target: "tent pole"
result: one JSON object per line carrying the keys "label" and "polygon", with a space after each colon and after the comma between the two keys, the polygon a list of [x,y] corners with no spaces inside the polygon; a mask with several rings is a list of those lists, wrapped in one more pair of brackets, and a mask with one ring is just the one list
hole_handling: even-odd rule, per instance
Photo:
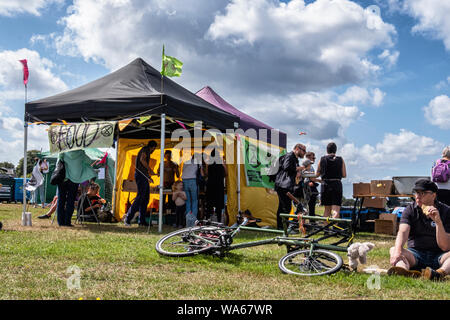
{"label": "tent pole", "polygon": [[238,138],[236,139],[237,145],[237,198],[238,210],[238,214],[241,210],[241,203],[240,194],[241,170],[240,166],[241,160],[241,153],[240,139]]}
{"label": "tent pole", "polygon": [[[112,207],[112,211],[115,216],[116,213],[116,208],[117,190],[116,191],[117,183],[117,177],[118,159],[118,144],[119,136],[116,142],[116,153],[114,171],[114,179],[113,188]],[[107,167],[107,162],[106,165]],[[126,216],[126,211],[125,214]]]}
{"label": "tent pole", "polygon": [[26,180],[27,172],[27,140],[28,126],[26,116],[24,119],[24,150],[23,171],[23,184],[22,188],[23,190],[23,204],[22,221],[22,225],[26,225],[25,215],[26,211],[27,204],[26,191],[25,187],[27,182]]}
{"label": "tent pole", "polygon": [[159,197],[159,223],[158,232],[161,233],[162,231],[162,220],[164,197],[163,191],[164,183],[164,160],[165,138],[165,118],[166,118],[165,114],[161,114],[161,136],[160,149],[161,147],[160,154],[160,176]]}

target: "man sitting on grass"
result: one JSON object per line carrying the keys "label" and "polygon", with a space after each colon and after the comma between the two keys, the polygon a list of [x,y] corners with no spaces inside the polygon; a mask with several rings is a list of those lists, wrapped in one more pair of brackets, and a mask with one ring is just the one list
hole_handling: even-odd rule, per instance
{"label": "man sitting on grass", "polygon": [[[417,180],[413,189],[415,198],[415,202],[411,204],[403,211],[397,236],[395,246],[390,249],[390,262],[392,266],[388,271],[388,275],[401,275],[413,277],[423,277],[430,280],[443,280],[445,276],[450,274],[450,207],[436,200],[438,186],[433,182],[427,179]],[[407,240],[408,244],[408,249],[403,249]]]}

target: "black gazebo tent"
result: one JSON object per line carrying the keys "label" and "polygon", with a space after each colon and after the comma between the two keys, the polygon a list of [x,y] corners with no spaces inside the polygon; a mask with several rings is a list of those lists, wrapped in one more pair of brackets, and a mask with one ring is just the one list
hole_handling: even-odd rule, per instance
{"label": "black gazebo tent", "polygon": [[[49,97],[26,103],[25,108],[24,161],[26,161],[27,141],[27,122],[59,122],[63,120],[70,122],[80,122],[112,120],[120,120],[150,115],[157,115],[161,117],[161,121],[148,121],[152,126],[145,126],[138,129],[134,128],[126,129],[120,132],[120,137],[141,138],[150,138],[161,137],[161,162],[163,167],[164,138],[170,137],[171,126],[180,128],[176,123],[168,123],[168,131],[166,131],[165,117],[169,116],[180,120],[201,121],[207,126],[221,130],[238,128],[239,118],[218,108],[166,77],[162,77],[160,73],[141,58],[137,58],[129,64],[108,75],[77,88]],[[163,168],[161,168],[161,181],[163,181]],[[160,226],[163,218],[160,214]],[[160,190],[162,199],[162,184]],[[24,200],[24,213],[25,211],[25,198]]]}
{"label": "black gazebo tent", "polygon": [[163,76],[163,87],[161,73],[155,69],[139,57],[129,64],[114,72],[80,87],[49,97],[26,103],[25,110],[25,121],[45,121],[55,122],[62,119],[69,122],[93,121],[102,120],[120,120],[136,115],[164,114],[172,117],[203,121],[208,125],[221,130],[234,127],[234,122],[238,122],[239,118],[212,105],[176,83],[169,78]]}

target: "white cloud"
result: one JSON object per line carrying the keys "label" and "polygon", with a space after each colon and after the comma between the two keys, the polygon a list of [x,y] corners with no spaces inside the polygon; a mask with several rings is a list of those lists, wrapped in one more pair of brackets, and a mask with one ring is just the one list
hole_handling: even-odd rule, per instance
{"label": "white cloud", "polygon": [[442,129],[450,129],[450,98],[446,95],[441,95],[432,99],[427,106],[423,108],[425,116],[428,122],[432,124],[437,126]]}
{"label": "white cloud", "polygon": [[[336,94],[332,92],[307,92],[309,93],[295,94],[282,97],[267,95],[249,98],[241,101],[243,111],[261,120],[274,127],[286,132],[292,141],[297,140],[300,131],[306,132],[308,139],[322,140],[343,138],[345,129],[354,121],[360,118],[364,114],[355,106],[347,106],[336,102]],[[264,101],[263,105],[260,101]]]}
{"label": "white cloud", "polygon": [[41,56],[38,52],[27,49],[22,49],[15,51],[0,51],[0,100],[19,99],[24,99],[23,68],[19,60],[27,58],[29,71],[28,92],[28,99],[29,101],[35,98],[56,93],[68,89],[67,85],[52,71],[55,67],[51,61]]}
{"label": "white cloud", "polygon": [[412,31],[416,33],[420,33],[424,35],[427,35],[434,39],[442,40],[447,50],[450,50],[450,20],[447,18],[450,14],[450,1],[434,0],[405,0],[402,2],[398,0],[390,0],[391,4],[391,10],[398,11],[408,14],[419,21],[417,24],[413,26]]}
{"label": "white cloud", "polygon": [[387,94],[379,89],[380,88],[376,88],[372,90],[371,89],[372,97],[372,105],[377,107],[382,105],[384,98],[386,95]]}
{"label": "white cloud", "polygon": [[[385,134],[383,141],[374,146],[366,144],[358,148],[352,143],[345,144],[342,148],[342,153],[345,159],[354,165],[363,166],[368,165],[376,167],[384,167],[387,165],[392,165],[397,162],[401,161],[408,162],[413,162],[417,161],[419,157],[438,154],[442,150],[443,144],[429,137],[420,136],[406,129],[401,129],[398,134],[389,133]],[[414,146],[413,150],[410,146]]]}
{"label": "white cloud", "polygon": [[134,0],[120,1],[75,0],[68,13],[60,22],[64,27],[64,33],[52,36],[58,53],[75,56],[101,63],[112,70],[123,65],[140,55],[157,69],[160,65],[161,50],[164,42],[167,53],[178,58],[184,63],[182,82],[190,84],[193,91],[205,85],[202,79],[208,79],[212,84],[223,83],[228,86],[232,85],[241,92],[286,94],[312,91],[350,83],[357,83],[373,76],[382,69],[371,57],[373,51],[391,49],[394,45],[396,34],[394,26],[384,22],[370,11],[349,0],[319,0],[307,4],[302,0],[292,0],[288,4],[274,0],[236,0],[228,2],[194,0],[188,5],[183,1]]}
{"label": "white cloud", "polygon": [[447,88],[450,84],[450,77],[449,75],[446,79],[441,81],[437,84],[435,86],[436,89],[439,90]]}
{"label": "white cloud", "polygon": [[[3,135],[0,139],[0,143],[2,147],[0,150],[0,157],[1,161],[7,161],[17,165],[19,159],[23,157],[24,129],[23,120],[17,117],[6,116],[0,112],[0,129]],[[27,150],[42,150],[44,151],[49,149],[47,131],[46,132],[47,127],[42,125],[28,125],[27,144]]]}
{"label": "white cloud", "polygon": [[24,13],[31,14],[36,16],[40,16],[43,9],[54,3],[60,4],[64,3],[64,0],[2,0],[0,3],[0,15],[11,16],[16,14],[20,14]]}
{"label": "white cloud", "polygon": [[392,67],[392,66],[396,65],[397,62],[400,54],[400,52],[395,50],[391,52],[390,50],[386,49],[377,57],[379,58],[386,61],[388,67]]}
{"label": "white cloud", "polygon": [[351,86],[341,95],[336,99],[341,103],[345,104],[347,103],[367,105],[369,104],[373,106],[378,107],[382,105],[386,93],[382,91],[378,88],[370,89],[370,92],[365,88],[357,86]]}

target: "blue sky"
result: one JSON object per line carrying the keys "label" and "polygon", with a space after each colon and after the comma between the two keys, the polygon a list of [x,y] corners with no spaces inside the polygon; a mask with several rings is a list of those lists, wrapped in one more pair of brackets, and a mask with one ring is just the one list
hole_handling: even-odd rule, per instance
{"label": "blue sky", "polygon": [[[0,141],[4,147],[0,152],[0,161],[18,162],[23,152],[23,89],[20,59],[28,59],[30,71],[29,100],[45,97],[82,85],[125,65],[138,56],[159,70],[162,44],[166,46],[166,52],[184,62],[182,77],[173,79],[195,93],[207,84],[234,106],[267,123],[288,133],[289,149],[297,142],[304,143],[318,155],[323,155],[328,141],[338,142],[338,152],[347,161],[348,175],[344,188],[345,196],[351,196],[351,183],[395,176],[428,175],[433,161],[439,157],[443,148],[450,143],[450,25],[447,18],[450,14],[450,3],[436,0],[375,0],[371,1],[325,0],[308,1],[246,0],[223,1],[191,0],[150,1],[138,0],[31,0],[0,2]],[[43,127],[32,126],[30,130],[30,148],[49,149]],[[298,136],[299,131],[307,131],[307,136]]]}

